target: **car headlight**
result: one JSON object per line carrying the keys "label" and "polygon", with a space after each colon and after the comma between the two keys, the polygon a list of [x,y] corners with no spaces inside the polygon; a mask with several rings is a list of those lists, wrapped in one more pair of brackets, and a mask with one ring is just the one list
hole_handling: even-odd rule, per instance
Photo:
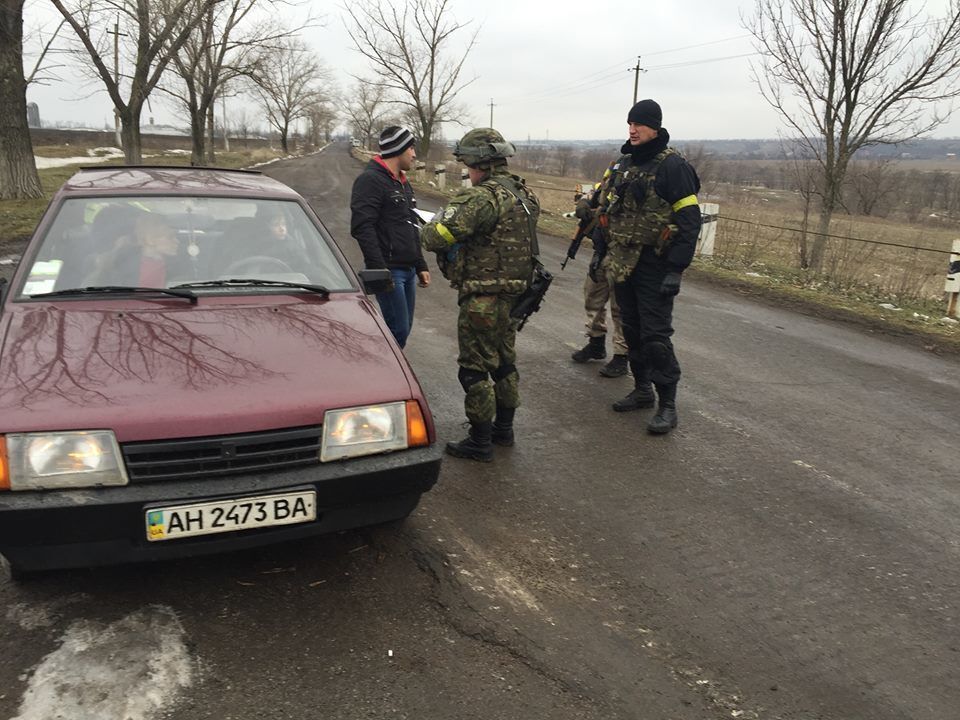
{"label": "car headlight", "polygon": [[106,486],[128,485],[128,479],[115,436],[112,431],[79,431],[75,432],[7,434],[0,446],[0,456],[5,446],[5,458],[0,459],[0,487],[13,490],[67,489]]}
{"label": "car headlight", "polygon": [[399,402],[326,411],[323,424],[323,437],[320,458],[323,462],[339,459],[386,452],[429,443],[427,432],[421,409],[416,401]]}

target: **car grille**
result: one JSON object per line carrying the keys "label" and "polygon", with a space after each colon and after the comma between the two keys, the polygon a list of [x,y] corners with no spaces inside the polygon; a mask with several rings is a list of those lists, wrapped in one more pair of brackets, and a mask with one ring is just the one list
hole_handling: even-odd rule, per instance
{"label": "car grille", "polygon": [[200,478],[272,470],[319,463],[322,429],[318,426],[312,427],[214,437],[170,440],[166,441],[125,443],[121,446],[130,483]]}

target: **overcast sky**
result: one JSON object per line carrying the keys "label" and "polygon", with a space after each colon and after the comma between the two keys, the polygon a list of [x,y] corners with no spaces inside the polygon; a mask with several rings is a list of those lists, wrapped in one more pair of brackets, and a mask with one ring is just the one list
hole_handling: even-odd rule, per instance
{"label": "overcast sky", "polygon": [[[634,67],[640,55],[639,98],[652,97],[663,106],[665,126],[676,140],[777,137],[785,126],[760,96],[751,76],[750,63],[759,61],[740,17],[753,12],[753,0],[690,0],[680,3],[603,0],[594,3],[533,0],[487,0],[483,3],[450,0],[455,18],[470,25],[458,33],[460,43],[467,43],[472,30],[479,29],[478,39],[463,68],[463,80],[473,80],[460,95],[469,112],[468,125],[488,125],[492,99],[494,124],[509,140],[625,138],[625,117],[633,99]],[[291,25],[301,24],[308,7],[325,18],[325,25],[305,31],[303,36],[333,71],[342,90],[351,86],[350,74],[368,74],[366,61],[352,47],[338,2],[310,0],[307,6],[288,13]],[[113,112],[106,94],[63,69],[61,82],[28,90],[28,99],[38,103],[43,121],[82,120],[100,128]],[[26,6],[26,29],[58,19],[47,0],[35,0]],[[152,114],[157,122],[182,124],[177,113],[157,95],[142,119]],[[937,18],[945,13],[950,0],[916,1],[916,10]],[[935,136],[960,136],[960,111]],[[448,137],[458,137],[464,128],[449,126],[443,130]],[[228,112],[240,103],[230,101]]]}

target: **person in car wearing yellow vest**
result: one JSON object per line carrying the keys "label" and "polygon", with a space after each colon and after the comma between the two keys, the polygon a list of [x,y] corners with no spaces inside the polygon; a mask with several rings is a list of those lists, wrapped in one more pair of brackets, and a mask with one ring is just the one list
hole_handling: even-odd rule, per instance
{"label": "person in car wearing yellow vest", "polygon": [[635,104],[628,113],[629,138],[606,174],[594,208],[602,234],[595,247],[601,259],[605,256],[608,270],[615,283],[614,292],[619,305],[635,389],[612,406],[615,411],[622,412],[657,406],[657,412],[647,426],[650,433],[665,434],[677,426],[676,394],[681,372],[671,339],[673,334],[672,315],[674,300],[680,289],[682,273],[692,262],[701,225],[701,214],[697,196],[701,184],[694,168],[669,143],[670,135],[662,125],[662,112],[658,103],[647,98]]}

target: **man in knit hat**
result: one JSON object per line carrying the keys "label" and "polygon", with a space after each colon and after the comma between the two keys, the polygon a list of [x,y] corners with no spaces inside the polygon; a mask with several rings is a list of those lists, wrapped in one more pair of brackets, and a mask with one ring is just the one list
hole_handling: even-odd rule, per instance
{"label": "man in knit hat", "polygon": [[416,160],[415,138],[407,129],[391,125],[383,130],[379,138],[380,154],[373,157],[354,182],[351,199],[351,235],[358,241],[367,269],[389,268],[393,281],[394,289],[376,295],[385,320],[399,346],[404,347],[413,325],[416,284],[426,288],[430,282],[430,274],[421,250],[414,194],[406,175]]}
{"label": "man in knit hat", "polygon": [[658,406],[647,427],[650,433],[666,434],[678,425],[676,398],[680,369],[671,341],[673,300],[680,290],[681,275],[692,261],[702,221],[697,196],[701,184],[694,169],[669,143],[670,135],[662,125],[662,111],[658,103],[647,98],[635,104],[628,112],[628,139],[621,149],[621,156],[612,163],[604,179],[593,210],[602,234],[597,250],[606,256],[606,265],[613,280],[635,386],[633,391],[613,404],[614,411],[623,412]]}

